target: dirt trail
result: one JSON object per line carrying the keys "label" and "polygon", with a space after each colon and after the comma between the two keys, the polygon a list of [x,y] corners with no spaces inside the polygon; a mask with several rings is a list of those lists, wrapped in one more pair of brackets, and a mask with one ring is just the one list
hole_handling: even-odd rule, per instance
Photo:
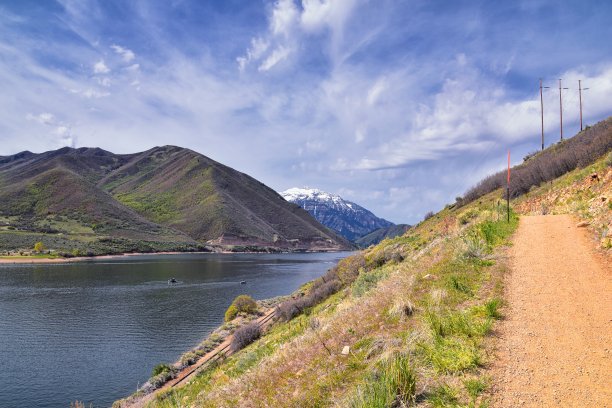
{"label": "dirt trail", "polygon": [[506,283],[506,299],[509,304],[505,320],[501,325],[496,362],[494,368],[493,407],[612,407],[612,269],[608,258],[596,253],[585,229],[576,227],[576,220],[567,215],[551,216],[522,217],[511,251],[511,270]]}

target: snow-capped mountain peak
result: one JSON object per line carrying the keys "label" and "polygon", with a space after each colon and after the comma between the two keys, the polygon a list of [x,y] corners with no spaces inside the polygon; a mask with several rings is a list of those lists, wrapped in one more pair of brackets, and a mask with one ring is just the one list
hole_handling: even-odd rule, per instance
{"label": "snow-capped mountain peak", "polygon": [[337,204],[353,204],[346,201],[337,195],[326,192],[319,189],[313,188],[303,187],[305,188],[291,188],[280,193],[287,201],[294,202],[298,200],[316,200],[324,202],[333,202]]}
{"label": "snow-capped mountain peak", "polygon": [[329,193],[315,188],[303,187],[305,188],[291,188],[280,193],[286,200],[301,206],[320,222],[324,225],[334,230],[350,240],[354,240],[379,228],[387,227],[393,225],[388,221],[377,217],[366,209],[352,202],[345,200],[338,195]]}

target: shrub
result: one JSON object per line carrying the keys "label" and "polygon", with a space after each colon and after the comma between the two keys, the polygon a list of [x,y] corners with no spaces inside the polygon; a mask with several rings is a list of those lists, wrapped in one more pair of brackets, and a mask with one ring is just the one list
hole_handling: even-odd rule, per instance
{"label": "shrub", "polygon": [[312,307],[326,299],[337,291],[343,286],[339,280],[332,280],[321,284],[322,280],[317,280],[307,295],[301,297],[296,299],[292,299],[282,303],[277,308],[277,315],[281,320],[288,321],[300,314],[306,309]]}
{"label": "shrub", "polygon": [[36,242],[34,246],[34,251],[40,253],[41,253],[46,250],[46,248],[42,241],[41,243],[40,241],[38,242]]}
{"label": "shrub", "polygon": [[347,285],[353,282],[357,277],[362,269],[366,268],[366,260],[363,254],[361,252],[346,258],[339,261],[333,272],[341,282],[342,284]]}
{"label": "shrub", "polygon": [[169,380],[173,378],[174,376],[174,372],[172,371],[164,371],[159,374],[150,378],[148,381],[151,385],[153,389],[155,389],[159,388]]}
{"label": "shrub", "polygon": [[485,241],[481,238],[479,234],[471,233],[462,238],[464,248],[462,254],[465,258],[472,259],[484,259],[487,255],[489,250]]}
{"label": "shrub", "polygon": [[234,304],[232,303],[228,308],[225,313],[224,319],[227,323],[228,322],[232,320],[237,316],[238,312],[238,310]]}
{"label": "shrub", "polygon": [[181,365],[186,366],[192,365],[193,364],[197,361],[199,357],[197,353],[193,352],[188,352],[181,356],[180,361]]}
{"label": "shrub", "polygon": [[308,297],[311,301],[309,306],[313,306],[319,303],[338,291],[341,287],[340,281],[336,280],[332,280],[318,286],[310,291]]}
{"label": "shrub", "polygon": [[[510,193],[512,199],[528,192],[531,187],[557,178],[564,174],[577,168],[583,168],[599,159],[605,154],[612,150],[612,120],[608,119],[573,137],[546,149],[522,164],[512,168],[511,188]],[[465,194],[461,204],[465,205],[493,191],[506,186],[506,169],[487,177],[473,187]]]}
{"label": "shrub", "polygon": [[153,368],[151,376],[154,377],[164,372],[168,372],[172,371],[172,367],[169,365],[165,363],[160,363]]}
{"label": "shrub", "polygon": [[234,332],[231,344],[231,348],[233,352],[235,352],[242,349],[256,340],[261,336],[261,328],[256,322],[252,322],[248,324],[241,327]]}
{"label": "shrub", "polygon": [[471,220],[477,217],[478,213],[479,212],[475,209],[469,209],[458,216],[458,221],[460,225],[464,225],[468,224]]}
{"label": "shrub", "polygon": [[232,320],[240,313],[253,314],[257,312],[257,304],[253,298],[247,295],[238,295],[231,304],[226,311],[225,316],[225,321],[227,322]]}
{"label": "shrub", "polygon": [[607,157],[606,160],[606,162],[607,166],[612,167],[612,152],[610,152]]}
{"label": "shrub", "polygon": [[284,321],[288,321],[292,319],[302,313],[305,308],[303,298],[296,299],[292,299],[282,303],[278,306],[276,313],[279,318]]}
{"label": "shrub", "polygon": [[424,219],[423,220],[425,221],[434,216],[435,215],[433,211],[431,211],[427,212],[424,216]]}

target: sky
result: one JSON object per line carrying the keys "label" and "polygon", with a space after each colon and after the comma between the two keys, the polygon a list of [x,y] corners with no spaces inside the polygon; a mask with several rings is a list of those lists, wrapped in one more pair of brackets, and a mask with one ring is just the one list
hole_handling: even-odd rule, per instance
{"label": "sky", "polygon": [[582,80],[584,123],[590,125],[612,115],[612,2],[592,0],[443,1],[429,0],[99,0],[0,0],[0,157],[26,150],[40,152],[64,147],[99,147],[117,153],[133,153],[168,144],[189,148],[254,177],[277,191],[306,186],[336,193],[395,223],[418,223],[429,210],[438,211],[485,176],[505,167],[507,150],[511,150],[513,165],[540,147],[540,117],[539,78],[543,78],[544,117],[546,146],[559,140],[559,78],[562,78],[564,136],[571,136],[580,130],[578,80]]}

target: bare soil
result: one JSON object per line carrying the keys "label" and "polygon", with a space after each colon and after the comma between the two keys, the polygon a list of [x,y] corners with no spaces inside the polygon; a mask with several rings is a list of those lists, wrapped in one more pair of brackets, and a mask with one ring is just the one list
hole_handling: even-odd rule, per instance
{"label": "bare soil", "polygon": [[595,245],[585,229],[576,227],[577,221],[568,215],[522,216],[510,253],[511,270],[507,278],[505,288],[508,305],[500,330],[493,372],[492,406],[498,407],[612,407],[612,271],[609,255],[598,253],[594,250]]}

